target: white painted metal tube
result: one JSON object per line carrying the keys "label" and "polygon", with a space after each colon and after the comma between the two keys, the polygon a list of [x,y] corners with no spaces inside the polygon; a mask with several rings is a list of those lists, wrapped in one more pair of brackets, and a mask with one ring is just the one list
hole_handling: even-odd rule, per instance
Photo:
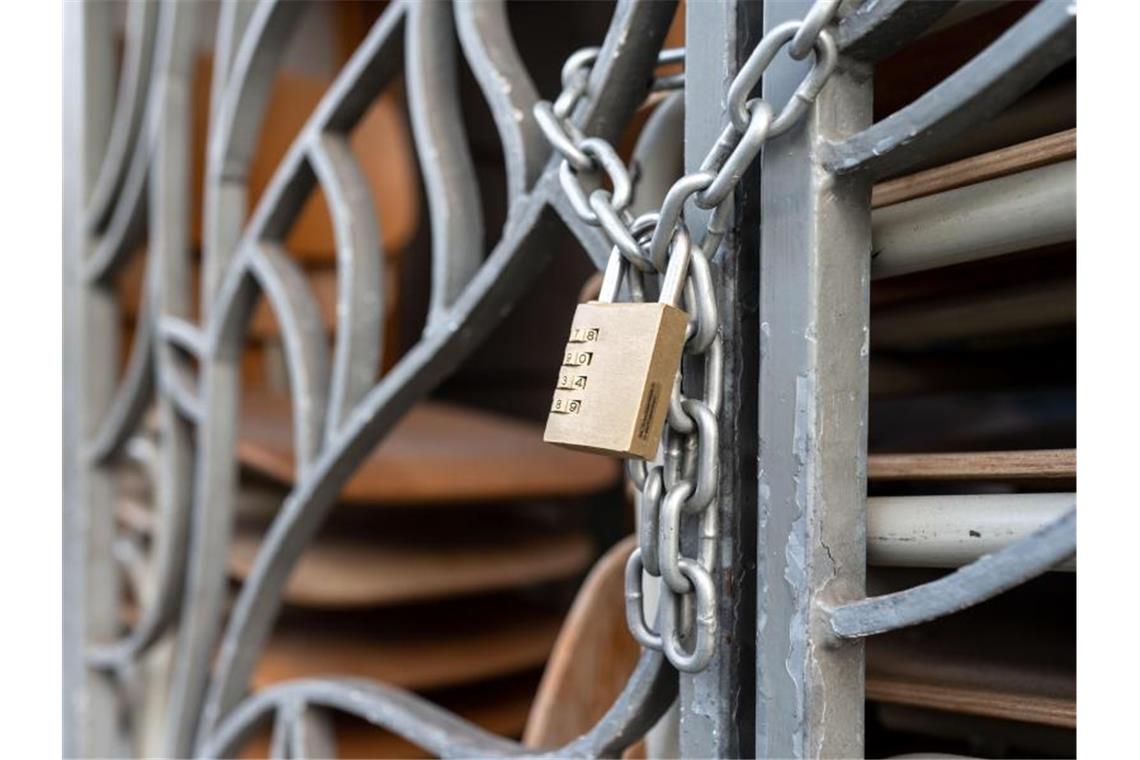
{"label": "white painted metal tube", "polygon": [[[1041,494],[1010,494],[873,497],[868,500],[867,527],[867,560],[869,565],[906,567],[957,568],[974,561],[985,554],[994,552],[1063,516],[1076,503],[1075,493],[1045,493]],[[1075,570],[1075,560],[1058,569]]]}
{"label": "white painted metal tube", "polygon": [[1076,161],[1069,160],[877,209],[872,214],[873,261],[872,276],[877,278],[944,266],[1069,241],[1076,240]]}

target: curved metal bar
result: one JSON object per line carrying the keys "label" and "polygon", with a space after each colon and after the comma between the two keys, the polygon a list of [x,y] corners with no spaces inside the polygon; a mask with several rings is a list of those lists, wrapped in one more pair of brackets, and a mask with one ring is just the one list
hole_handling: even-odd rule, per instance
{"label": "curved metal bar", "polygon": [[217,31],[215,35],[210,99],[210,117],[212,121],[218,116],[226,91],[225,83],[230,79],[231,70],[237,51],[254,10],[258,7],[257,3],[246,0],[223,0],[218,16]]}
{"label": "curved metal bar", "polygon": [[129,169],[104,232],[91,256],[83,265],[83,276],[89,284],[101,284],[107,282],[127,258],[127,254],[141,241],[146,224],[145,203],[147,194],[149,166],[153,145],[154,130],[151,129],[153,108],[149,108],[147,116],[147,125],[144,136],[136,142]]}
{"label": "curved metal bar", "polygon": [[[247,178],[275,75],[286,46],[307,3],[276,0],[259,0],[246,21],[229,69],[215,86],[223,91],[213,101],[207,148],[203,237],[204,257],[201,293],[203,319],[209,318],[214,297],[231,261],[237,254],[239,240],[246,221]],[[235,20],[230,13],[222,13],[218,23],[225,28]]]}
{"label": "curved metal bar", "polygon": [[576,114],[575,123],[582,132],[613,143],[627,126],[635,111],[649,93],[660,50],[676,10],[676,0],[649,1],[639,0],[621,0],[616,6],[609,28],[587,82],[585,103]]}
{"label": "curved metal bar", "polygon": [[[136,138],[128,172],[116,197],[110,219],[92,256],[84,265],[83,275],[90,284],[103,284],[116,273],[140,239],[146,226],[146,201],[153,179],[155,153],[171,124],[171,108],[167,102],[172,98],[186,98],[193,74],[188,55],[191,51],[184,38],[189,35],[184,30],[194,25],[186,20],[193,13],[175,4],[143,3],[159,8],[158,27],[151,78],[156,81],[149,89],[141,134]],[[161,209],[156,209],[154,215],[162,219]],[[185,151],[183,144],[179,149]]]}
{"label": "curved metal bar", "polygon": [[457,64],[451,3],[421,2],[407,4],[406,58],[407,98],[416,148],[424,183],[424,193],[430,210],[432,255],[430,303],[426,330],[430,332],[442,324],[451,307],[482,263],[484,231],[479,187],[469,149],[460,106]]}
{"label": "curved metal bar", "polygon": [[329,379],[326,337],[318,306],[303,272],[281,247],[264,243],[251,249],[249,258],[252,272],[270,303],[281,329],[289,377],[294,423],[294,442],[297,479],[304,479],[322,449]]}
{"label": "curved metal bar", "polygon": [[184,319],[168,315],[163,315],[158,318],[159,330],[159,338],[168,342],[173,346],[199,360],[205,353],[203,336],[199,328],[194,324]]}
{"label": "curved metal bar", "polygon": [[289,751],[290,738],[292,724],[298,720],[305,705],[299,700],[293,699],[278,707],[275,713],[269,746],[268,757],[285,759],[293,757]]}
{"label": "curved metal bar", "polygon": [[511,33],[504,0],[477,3],[461,2],[454,5],[457,31],[465,56],[489,106],[501,140],[507,177],[508,199],[508,225],[510,211],[518,198],[532,187],[539,176],[550,150],[532,114],[533,107],[538,101],[537,91],[520,57]]}
{"label": "curved metal bar", "polygon": [[[244,182],[228,183],[224,177],[215,182],[206,181],[204,186],[203,231],[204,264],[203,269],[206,273],[202,283],[200,297],[204,320],[214,296],[213,288],[224,268],[224,263],[230,254],[208,252],[232,243],[238,235],[246,200]],[[222,122],[224,106],[233,76],[234,62],[255,10],[259,7],[257,3],[240,0],[223,0],[218,16],[211,76],[208,140],[213,143],[217,129]],[[225,153],[220,145],[214,152]]]}
{"label": "curved metal bar", "polygon": [[200,756],[209,758],[233,756],[257,726],[274,713],[294,703],[336,709],[371,722],[442,758],[525,756],[539,758],[577,758],[616,757],[657,722],[677,696],[677,675],[660,653],[644,650],[624,690],[600,721],[588,733],[557,749],[535,750],[497,736],[406,690],[359,679],[310,679],[287,682],[258,692],[233,710],[201,748]]}
{"label": "curved metal bar", "polygon": [[[188,437],[171,434],[163,442],[164,451],[161,455],[147,439],[134,439],[131,453],[148,473],[156,495],[157,519],[152,535],[152,558],[147,569],[151,590],[146,599],[137,599],[142,610],[139,621],[125,638],[109,644],[92,646],[88,651],[87,660],[91,667],[115,670],[129,667],[166,632],[180,601],[178,592],[182,584],[186,553],[186,534],[189,502],[184,473],[189,469],[190,445]],[[173,431],[175,423],[170,417],[172,410],[165,405],[160,407],[161,422],[168,431]]]}
{"label": "curved metal bar", "polygon": [[563,747],[538,755],[549,758],[576,757],[586,758],[601,757],[620,757],[623,750],[645,734],[661,717],[677,697],[678,687],[678,674],[660,652],[644,650],[622,693],[598,723],[587,733]]}
{"label": "curved metal bar", "polygon": [[299,760],[310,758],[314,760],[337,757],[335,729],[329,710],[304,705],[296,720],[290,725],[289,748],[289,757]]}
{"label": "curved metal bar", "polygon": [[[634,0],[624,0],[617,4],[608,32],[591,71],[587,87],[587,97],[577,113],[576,124],[585,133],[611,141],[616,139],[648,92],[658,60],[658,53],[676,9],[676,2],[638,2]],[[605,270],[611,247],[605,236],[598,228],[587,225],[579,218],[557,182],[557,172],[562,159],[555,154],[547,163],[544,176],[553,178],[550,191],[535,190],[549,195],[550,202],[599,270]]]}
{"label": "curved metal bar", "polygon": [[910,589],[841,605],[826,611],[829,624],[837,636],[847,639],[870,636],[932,620],[964,609],[989,599],[1047,571],[1075,555],[1076,551],[1076,512],[1075,507],[1064,516],[1026,537],[993,554],[987,555],[942,578]]}
{"label": "curved metal bar", "polygon": [[191,421],[197,423],[202,421],[204,412],[200,396],[190,370],[184,366],[171,362],[163,368],[160,374],[160,389],[170,400],[179,413]]}
{"label": "curved metal bar", "polygon": [[231,68],[222,84],[223,89],[218,101],[218,112],[210,130],[209,157],[212,178],[232,179],[246,176],[255,151],[265,109],[281,56],[307,4],[302,2],[287,2],[283,0],[259,0],[249,18],[233,57]]}
{"label": "curved metal bar", "polygon": [[1051,71],[1075,55],[1075,5],[1069,0],[1044,0],[983,51],[952,75],[909,105],[859,133],[825,147],[823,161],[826,169],[838,173],[865,171],[875,178],[904,169],[926,154],[935,146],[994,115],[1024,93]]}
{"label": "curved metal bar", "polygon": [[836,31],[836,41],[843,55],[862,61],[871,63],[884,59],[924,32],[956,6],[956,2],[916,2],[912,0],[868,0],[858,5],[847,15],[839,21]]}
{"label": "curved metal bar", "polygon": [[273,713],[288,709],[288,705],[298,703],[335,709],[360,718],[394,733],[440,757],[483,757],[521,754],[522,748],[513,742],[498,737],[413,693],[397,688],[359,679],[344,678],[323,680],[309,679],[289,682],[263,690],[246,700],[233,711],[199,752],[199,757],[210,758],[233,757],[257,726]]}
{"label": "curved metal bar", "polygon": [[153,329],[152,298],[144,281],[136,329],[126,370],[98,430],[88,445],[88,457],[95,463],[105,462],[117,453],[126,442],[142,418],[153,395],[155,358]]}
{"label": "curved metal bar", "polygon": [[148,101],[148,87],[159,78],[152,75],[151,68],[156,41],[157,20],[160,7],[158,3],[143,2],[127,4],[126,37],[123,63],[109,139],[87,204],[85,224],[89,232],[97,232],[110,213],[128,167],[129,151],[142,127]]}
{"label": "curved metal bar", "polygon": [[227,304],[212,320],[200,372],[202,419],[197,436],[189,557],[184,595],[185,599],[173,662],[167,711],[169,717],[162,755],[183,758],[191,753],[194,735],[200,722],[201,705],[215,656],[217,634],[227,601],[227,562],[238,478],[236,451],[241,348],[258,295],[258,287],[244,260],[248,257],[240,252],[218,293],[219,301]]}
{"label": "curved metal bar", "polygon": [[325,194],[334,229],[337,260],[337,320],[333,363],[324,438],[330,441],[344,418],[375,382],[382,353],[384,306],[384,288],[380,229],[368,183],[346,139],[342,136],[326,133],[309,145],[309,162]]}
{"label": "curved metal bar", "polygon": [[[148,595],[147,580],[148,570],[145,552],[142,546],[142,540],[139,536],[119,535],[112,545],[112,555],[123,571],[124,578],[131,593],[137,600]],[[99,663],[93,662],[89,653],[89,663],[95,667],[100,667]],[[130,663],[124,663],[122,667],[127,667]]]}
{"label": "curved metal bar", "polygon": [[[155,335],[154,350],[160,391],[160,416],[170,423],[159,435],[181,438],[179,423],[161,408],[167,402],[194,421],[200,413],[192,370],[183,353],[199,361],[202,355],[199,330],[191,322],[191,285],[190,262],[192,243],[190,200],[193,91],[197,53],[197,35],[201,6],[171,3],[162,17],[163,66],[155,68],[158,81],[154,150],[150,167],[149,199],[152,224],[148,225],[148,255],[151,265],[147,275],[156,298],[152,314]],[[174,483],[176,488],[188,488],[189,462],[176,475],[167,471],[165,480]],[[163,441],[163,450],[178,449],[183,443]],[[177,459],[190,459],[175,451],[169,452]]]}

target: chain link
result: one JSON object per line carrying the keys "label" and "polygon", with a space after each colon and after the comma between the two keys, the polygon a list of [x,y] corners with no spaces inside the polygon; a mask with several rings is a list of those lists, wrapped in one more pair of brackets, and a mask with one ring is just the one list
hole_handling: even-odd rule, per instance
{"label": "chain link", "polygon": [[[675,181],[658,210],[634,218],[630,210],[634,181],[612,146],[601,139],[583,135],[572,120],[576,108],[589,96],[589,76],[600,50],[588,47],[569,56],[562,70],[562,92],[554,103],[540,102],[534,108],[535,119],[554,150],[563,157],[558,179],[575,213],[585,223],[600,228],[613,246],[603,281],[601,300],[615,300],[624,281],[632,300],[645,300],[645,278],[659,278],[663,300],[681,305],[690,316],[684,354],[704,359],[702,371],[684,378],[702,389],[702,397],[686,397],[680,374],[673,387],[659,461],[627,460],[626,471],[638,492],[639,544],[627,562],[625,577],[627,622],[634,637],[645,648],[661,651],[678,670],[695,673],[706,668],[715,651],[718,623],[718,602],[714,580],[719,530],[719,416],[723,391],[723,349],[710,260],[717,256],[731,214],[733,191],[768,139],[789,129],[807,112],[836,66],[837,46],[828,30],[840,0],[817,0],[802,21],[790,21],[771,29],[757,45],[730,85],[727,97],[728,122],[698,170]],[[778,116],[763,98],[748,98],[775,57],[784,46],[797,61],[814,51],[814,64]],[[643,576],[662,578],[657,631],[645,620]],[[714,210],[700,242],[691,241],[684,210],[690,200],[699,208]],[[650,88],[655,91],[682,87],[684,73],[657,77]],[[659,54],[658,65],[683,62],[684,49],[669,49]],[[695,519],[697,528],[694,539],[683,541],[685,530]],[[697,557],[683,555],[683,544],[696,546]]]}

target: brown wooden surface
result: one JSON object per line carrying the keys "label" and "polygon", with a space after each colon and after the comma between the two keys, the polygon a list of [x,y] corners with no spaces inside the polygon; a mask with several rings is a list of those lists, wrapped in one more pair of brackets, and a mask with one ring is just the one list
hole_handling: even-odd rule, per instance
{"label": "brown wooden surface", "polygon": [[984,181],[1075,158],[1076,154],[1076,128],[982,154],[914,174],[875,184],[872,194],[872,208],[878,208]]}
{"label": "brown wooden surface", "polygon": [[868,457],[868,478],[872,480],[954,480],[1069,479],[1076,477],[1076,449],[1071,449],[1042,450],[907,454],[873,454]]}
{"label": "brown wooden surface", "polygon": [[868,674],[865,693],[869,700],[952,712],[1070,728],[1076,728],[1076,700],[1021,693],[1008,693],[966,686],[924,683]]}
{"label": "brown wooden surface", "polygon": [[636,545],[636,536],[630,536],[614,546],[597,562],[579,591],[556,642],[530,713],[523,742],[532,747],[556,747],[584,733],[600,719],[613,703],[636,664],[641,650],[628,631],[624,611],[624,569],[626,561]]}
{"label": "brown wooden surface", "polygon": [[[595,493],[616,484],[620,467],[617,460],[562,449],[542,443],[542,427],[526,422],[444,403],[422,402],[411,409],[367,459],[342,491],[341,500],[358,503],[397,504],[429,504],[541,498]],[[242,401],[242,418],[238,454],[243,465],[284,483],[291,483],[294,475],[291,414],[288,401],[283,397],[249,393]]]}
{"label": "brown wooden surface", "polygon": [[332,675],[343,675],[370,679],[414,690],[444,688],[512,674],[543,665],[553,645],[562,617],[557,611],[542,609],[518,599],[490,600],[482,599],[461,604],[456,602],[400,610],[384,609],[372,615],[328,613],[285,616],[279,623],[257,665],[252,684],[255,689],[290,679]]}
{"label": "brown wooden surface", "polygon": [[[311,607],[335,607],[397,604],[507,589],[576,575],[587,567],[592,555],[592,540],[584,533],[527,530],[521,526],[495,524],[462,536],[438,537],[431,534],[432,525],[425,525],[418,535],[403,531],[394,535],[381,532],[323,534],[306,548],[286,587],[285,598],[289,603]],[[243,580],[248,576],[261,543],[261,530],[245,528],[236,533],[229,558],[230,575]]]}

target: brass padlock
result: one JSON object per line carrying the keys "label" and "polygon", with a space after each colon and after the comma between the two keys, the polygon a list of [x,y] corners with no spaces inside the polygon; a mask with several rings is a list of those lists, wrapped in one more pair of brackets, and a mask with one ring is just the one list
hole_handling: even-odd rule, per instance
{"label": "brass padlock", "polygon": [[682,232],[683,244],[673,246],[658,302],[613,303],[628,264],[615,252],[608,263],[599,300],[580,304],[576,309],[543,440],[569,448],[624,457],[655,458],[690,322],[686,312],[674,305],[679,301],[688,267],[689,249],[687,237]]}

